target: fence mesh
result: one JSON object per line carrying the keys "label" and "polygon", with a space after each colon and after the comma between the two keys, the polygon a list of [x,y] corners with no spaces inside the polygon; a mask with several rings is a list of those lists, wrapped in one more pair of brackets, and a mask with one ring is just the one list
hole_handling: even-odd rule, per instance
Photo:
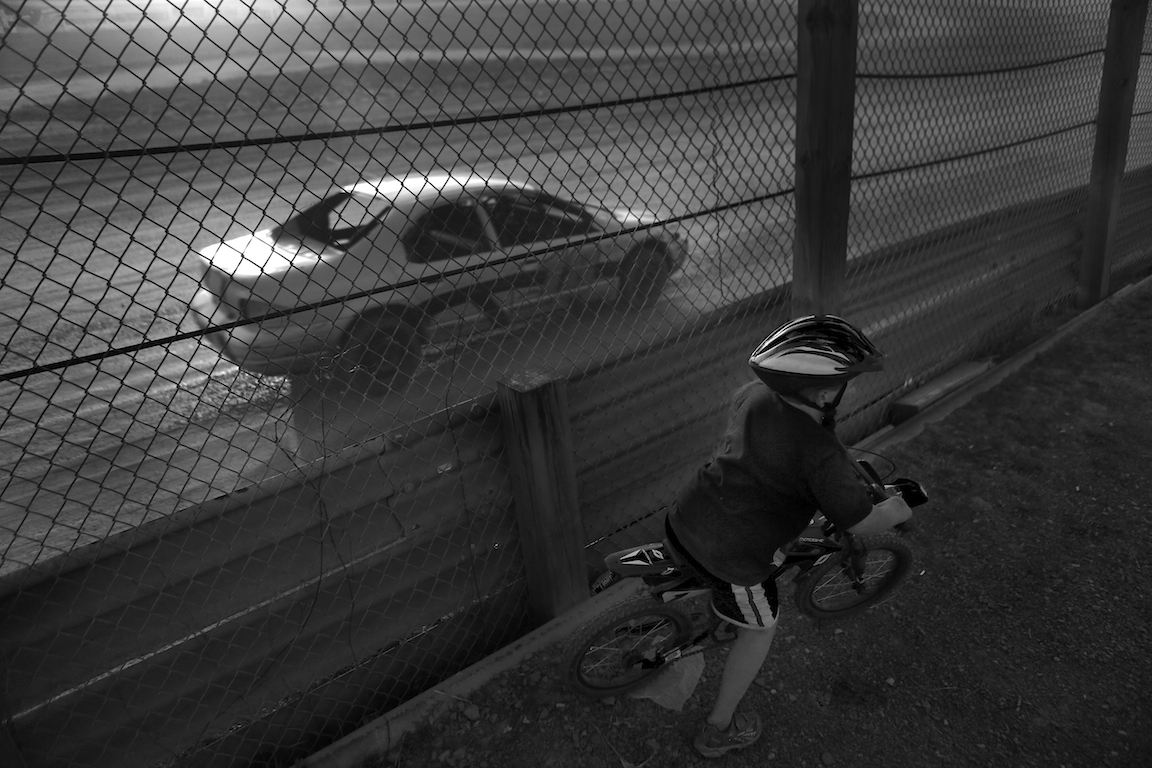
{"label": "fence mesh", "polygon": [[[0,4],[0,340],[0,484],[0,646],[4,684],[0,713],[26,762],[42,766],[285,764],[328,743],[532,628],[495,388],[510,373],[547,368],[565,377],[589,569],[605,551],[659,531],[659,510],[708,453],[749,348],[787,316],[792,263],[797,16],[792,2],[488,2],[7,0]],[[857,437],[883,424],[890,400],[955,364],[984,354],[1030,318],[1076,293],[1110,3],[1098,0],[1012,5],[938,0],[918,4],[860,3],[845,314],[875,336],[894,364],[852,393],[850,429]],[[1148,270],[1152,96],[1142,55],[1113,260],[1118,281]]]}

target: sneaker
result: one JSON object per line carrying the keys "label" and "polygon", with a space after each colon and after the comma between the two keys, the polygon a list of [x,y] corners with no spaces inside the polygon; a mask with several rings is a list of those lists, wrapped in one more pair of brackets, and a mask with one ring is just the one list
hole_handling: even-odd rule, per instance
{"label": "sneaker", "polygon": [[717,758],[730,751],[745,748],[752,745],[762,734],[762,726],[759,716],[754,713],[736,713],[727,729],[722,731],[716,726],[706,722],[694,741],[694,745],[699,753],[706,758]]}

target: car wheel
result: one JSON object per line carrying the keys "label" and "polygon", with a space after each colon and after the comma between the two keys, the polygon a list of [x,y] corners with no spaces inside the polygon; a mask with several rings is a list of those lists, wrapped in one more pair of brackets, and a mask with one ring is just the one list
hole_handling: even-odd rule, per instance
{"label": "car wheel", "polygon": [[405,388],[409,383],[421,359],[421,347],[424,341],[417,319],[405,311],[386,308],[366,313],[357,320],[347,338],[344,349],[349,364],[344,368],[349,372],[350,385],[355,389],[369,395],[378,395]]}
{"label": "car wheel", "polygon": [[620,296],[623,301],[633,308],[640,308],[650,305],[660,297],[673,269],[672,260],[665,245],[657,242],[646,242],[632,248],[621,261],[619,284]]}

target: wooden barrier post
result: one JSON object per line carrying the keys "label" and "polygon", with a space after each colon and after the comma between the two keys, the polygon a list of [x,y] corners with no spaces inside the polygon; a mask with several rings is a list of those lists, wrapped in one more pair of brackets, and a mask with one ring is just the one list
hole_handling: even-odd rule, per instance
{"label": "wooden barrier post", "polygon": [[1148,9],[1148,0],[1112,0],[1109,19],[1098,106],[1094,152],[1089,184],[1083,249],[1077,302],[1082,309],[1091,306],[1108,296],[1111,267],[1111,246],[1120,204],[1120,185],[1126,161],[1134,97],[1139,70],[1141,49]]}
{"label": "wooden barrier post", "polygon": [[795,190],[796,222],[794,242],[792,297],[792,315],[839,313],[843,301],[846,265],[854,115],[854,103],[858,14],[858,0],[799,0],[798,51],[795,153]]}
{"label": "wooden barrier post", "polygon": [[6,683],[0,686],[0,766],[7,768],[26,768],[26,764],[11,733],[12,714],[7,704],[8,694],[6,681],[8,680],[6,659],[0,657],[0,678]]}
{"label": "wooden barrier post", "polygon": [[8,768],[26,768],[26,764],[23,759],[5,723],[0,723],[0,764]]}
{"label": "wooden barrier post", "polygon": [[498,382],[497,386],[517,517],[528,580],[530,606],[541,622],[553,619],[589,597],[589,587],[583,545],[584,532],[580,513],[564,380],[552,372],[536,370],[520,373]]}

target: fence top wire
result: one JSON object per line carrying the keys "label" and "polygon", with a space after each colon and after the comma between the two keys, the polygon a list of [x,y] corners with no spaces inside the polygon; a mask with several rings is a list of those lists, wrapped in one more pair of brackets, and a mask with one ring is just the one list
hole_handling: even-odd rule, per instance
{"label": "fence top wire", "polygon": [[880,73],[858,72],[856,76],[861,79],[884,80],[929,80],[989,77],[1035,70],[1105,54],[1104,47],[1080,53],[1037,62],[1033,62],[1014,66],[988,69],[965,71],[949,71],[925,73]]}
{"label": "fence top wire", "polygon": [[[855,174],[851,176],[852,180],[862,180],[875,178],[893,174],[922,169],[927,167],[961,161],[1000,152],[1030,143],[1037,142],[1086,128],[1096,124],[1096,120],[1092,119],[1037,135],[1015,141],[997,145],[993,147],[941,158],[934,159],[915,164],[901,166],[867,173]],[[1133,113],[1134,117],[1145,113]]]}
{"label": "fence top wire", "polygon": [[[597,102],[592,104],[569,105],[510,113],[432,120],[375,128],[364,128],[261,137],[137,148],[73,153],[60,153],[0,158],[0,167],[60,163],[236,149],[370,136],[534,118],[606,109],[701,95],[734,88],[749,87],[796,78],[795,72],[678,91]],[[872,80],[929,80],[989,77],[1034,70],[1101,55],[1105,49],[1099,48],[1076,54],[1014,66],[980,70],[921,73],[895,73],[857,72],[857,78]],[[1142,52],[1140,56],[1152,56],[1152,52]]]}
{"label": "fence top wire", "polygon": [[23,166],[184,153],[191,153],[308,142],[412,132],[442,128],[475,125],[593,111],[685,98],[738,88],[752,87],[795,78],[794,72],[741,81],[585,104],[569,105],[499,114],[446,118],[390,126],[305,133],[284,136],[250,137],[226,141],[215,141],[113,150],[72,153],[62,153],[0,158],[0,167],[18,165]]}

